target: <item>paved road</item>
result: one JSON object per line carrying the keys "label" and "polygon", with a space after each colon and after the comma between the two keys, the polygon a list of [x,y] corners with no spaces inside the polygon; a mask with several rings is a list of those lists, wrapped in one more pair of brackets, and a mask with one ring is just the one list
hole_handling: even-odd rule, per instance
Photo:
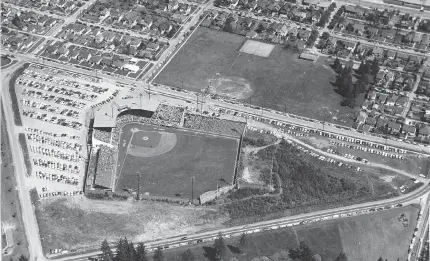
{"label": "paved road", "polygon": [[[229,237],[231,235],[237,236],[243,233],[259,230],[271,229],[272,226],[277,226],[277,228],[282,225],[286,225],[308,220],[313,220],[317,218],[321,218],[328,217],[329,219],[334,215],[338,215],[361,211],[373,208],[377,208],[402,203],[404,206],[410,203],[417,203],[416,199],[430,191],[430,187],[428,183],[422,187],[415,191],[409,194],[401,196],[397,198],[371,202],[338,208],[297,215],[295,216],[260,222],[243,226],[238,226],[219,230],[193,234],[188,236],[186,240],[181,240],[181,237],[177,237],[161,240],[146,243],[147,249],[157,248],[156,247],[183,243],[187,244],[190,242],[194,243],[198,240],[212,240],[221,232],[225,237]],[[60,261],[71,261],[86,260],[90,257],[94,257],[101,253],[99,251],[95,251],[90,253],[54,259]]]}
{"label": "paved road", "polygon": [[22,215],[26,234],[29,245],[30,260],[43,260],[44,258],[41,244],[39,236],[38,225],[34,214],[34,210],[30,198],[28,185],[25,181],[26,172],[24,160],[18,139],[18,133],[14,127],[13,110],[10,101],[10,96],[8,90],[8,84],[11,72],[19,68],[22,62],[20,62],[1,72],[6,76],[2,80],[2,102],[5,114],[5,118],[9,137],[11,149],[17,184],[19,198],[21,202],[22,210]]}
{"label": "paved road", "polygon": [[408,260],[415,261],[417,261],[420,256],[424,242],[426,230],[427,232],[429,228],[429,215],[430,209],[429,211],[430,203],[430,195],[425,195],[422,200],[423,206],[422,210],[423,210],[419,221],[416,228],[418,229],[417,234],[415,238],[415,241],[410,252],[408,256]]}

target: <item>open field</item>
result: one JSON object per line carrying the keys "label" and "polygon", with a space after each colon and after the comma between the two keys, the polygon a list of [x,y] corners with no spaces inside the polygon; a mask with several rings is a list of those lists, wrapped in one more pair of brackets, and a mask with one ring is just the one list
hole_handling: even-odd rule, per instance
{"label": "open field", "polygon": [[3,56],[1,56],[1,65],[2,67],[8,65],[11,61],[12,60],[7,57]]}
{"label": "open field", "polygon": [[[15,189],[16,185],[14,169],[12,161],[9,142],[7,136],[6,124],[2,116],[1,123],[1,159],[2,163],[1,170],[1,220],[5,227],[9,227],[14,232],[10,233],[13,237],[15,248],[11,255],[6,256],[2,256],[5,260],[11,258],[18,260],[19,256],[22,255],[28,257],[28,245],[22,220],[18,191]],[[24,172],[19,174],[24,175]],[[4,113],[2,107],[2,114]]]}
{"label": "open field", "polygon": [[[278,258],[287,255],[289,249],[296,248],[299,242],[305,240],[314,254],[319,254],[323,260],[335,260],[341,251],[345,252],[349,260],[360,261],[375,261],[380,257],[390,260],[405,260],[407,256],[407,250],[414,230],[419,209],[413,206],[400,208],[348,218],[313,223],[306,225],[247,235],[248,246],[244,249],[244,254],[238,254],[231,251],[230,255],[240,261],[248,261],[254,258],[266,256],[275,260],[292,260],[288,258],[282,259]],[[190,248],[199,260],[211,260],[205,257],[205,253],[210,253],[212,249],[212,243],[197,245]],[[164,252],[168,260],[179,260],[178,255],[188,248],[184,247]],[[408,217],[408,226],[404,227],[396,218],[403,213]],[[234,247],[238,246],[239,237],[226,239],[227,244]]]}
{"label": "open field", "polygon": [[120,192],[124,189],[132,189],[137,192],[138,179],[137,172],[141,174],[140,190],[141,194],[148,193],[155,196],[190,198],[192,193],[191,178],[195,176],[194,189],[195,198],[209,190],[215,190],[218,178],[224,178],[227,182],[232,183],[237,150],[238,140],[201,134],[189,131],[132,123],[123,127],[119,145],[116,191]]}
{"label": "open field", "polygon": [[71,197],[59,199],[49,199],[36,203],[36,213],[44,251],[49,253],[49,249],[57,248],[83,250],[90,248],[99,248],[100,244],[105,238],[111,242],[126,237],[134,242],[145,241],[196,232],[201,230],[221,228],[225,217],[218,216],[214,210],[188,206],[175,206],[164,203],[147,202],[90,200],[86,198]]}
{"label": "open field", "polygon": [[[155,79],[155,83],[167,85],[194,91],[200,91],[206,88],[211,80],[217,82],[237,82],[238,84],[231,83],[230,89],[226,88],[217,89],[216,93],[240,99],[245,99],[255,105],[266,107],[305,116],[316,118],[322,120],[330,113],[341,114],[349,109],[340,106],[342,97],[336,93],[331,83],[335,81],[335,74],[323,61],[311,62],[299,59],[298,54],[285,49],[280,45],[275,45],[268,58],[239,52],[247,38],[237,35],[201,27],[200,26],[190,39],[165,68]],[[251,91],[244,87],[245,83],[249,83]],[[209,89],[214,90],[213,85]],[[229,95],[232,91],[233,95]]]}

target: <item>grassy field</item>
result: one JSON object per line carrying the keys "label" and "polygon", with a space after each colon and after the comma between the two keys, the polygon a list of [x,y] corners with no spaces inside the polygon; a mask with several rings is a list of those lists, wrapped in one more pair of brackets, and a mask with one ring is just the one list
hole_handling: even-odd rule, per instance
{"label": "grassy field", "polygon": [[311,62],[299,59],[298,54],[285,49],[280,45],[276,45],[268,58],[238,52],[247,38],[237,35],[201,27],[200,26],[190,39],[158,76],[153,82],[165,85],[188,89],[194,91],[199,91],[208,85],[210,79],[217,77],[227,78],[232,77],[240,78],[250,83],[252,90],[252,97],[248,101],[255,105],[267,107],[300,115],[317,118],[323,120],[325,116],[340,114],[349,110],[340,106],[341,96],[336,93],[331,83],[335,81],[335,76],[331,68],[326,65],[324,61]]}
{"label": "grassy field", "polygon": [[[141,173],[141,194],[149,192],[149,195],[172,197],[190,198],[192,190],[191,185],[191,177],[195,176],[194,189],[194,194],[195,198],[208,190],[215,190],[218,179],[222,177],[228,182],[232,182],[233,175],[237,151],[238,141],[234,139],[230,139],[199,134],[188,131],[138,124],[129,124],[124,127],[119,144],[118,169],[117,173],[121,173],[116,184],[116,191],[121,191],[126,188],[137,190],[137,172]],[[126,149],[123,145],[128,143],[132,136],[131,129],[138,128],[149,138],[143,145],[140,132],[136,133],[132,141],[132,145],[142,146],[143,150],[154,150],[154,157],[148,154],[144,157],[132,156],[130,153],[126,154]],[[164,147],[161,142],[157,145],[150,141],[159,137],[155,134],[165,132],[176,135],[176,143],[173,148],[163,154],[157,155],[157,149]],[[154,149],[150,146],[159,146]]]}
{"label": "grassy field", "polygon": [[1,130],[1,161],[2,159],[1,169],[1,220],[5,226],[14,227],[13,232],[13,237],[15,248],[11,255],[2,257],[6,259],[12,258],[17,261],[19,257],[21,255],[28,257],[28,245],[23,225],[19,199],[17,190],[15,190],[16,184],[14,170],[11,157],[9,141],[7,137],[7,131],[5,127],[6,125],[3,117],[2,119]]}
{"label": "grassy field", "polygon": [[[419,209],[412,206],[354,217],[309,224],[305,225],[248,235],[248,245],[243,254],[236,254],[230,250],[230,255],[240,261],[247,261],[265,256],[275,260],[292,260],[287,257],[283,259],[291,248],[296,248],[299,242],[305,240],[314,254],[319,254],[323,260],[335,260],[341,251],[345,252],[349,260],[360,261],[375,261],[380,257],[390,260],[405,260],[407,256],[407,251],[414,229]],[[204,257],[212,248],[213,243],[194,246],[191,250],[200,260],[210,260]],[[181,260],[177,257],[188,248],[184,248],[166,251],[164,253],[168,260]],[[403,213],[408,217],[409,221],[408,227],[404,227],[401,223],[397,221],[397,217]],[[226,239],[228,245],[237,247],[239,237]]]}
{"label": "grassy field", "polygon": [[177,236],[202,230],[221,228],[225,217],[218,216],[214,210],[188,206],[175,206],[164,203],[140,201],[141,202],[125,201],[94,200],[83,198],[69,198],[45,200],[36,204],[36,212],[43,248],[46,254],[50,249],[59,248],[81,251],[99,248],[101,242],[105,239],[111,242],[115,242],[121,237],[126,237],[134,242],[146,241],[173,236]]}

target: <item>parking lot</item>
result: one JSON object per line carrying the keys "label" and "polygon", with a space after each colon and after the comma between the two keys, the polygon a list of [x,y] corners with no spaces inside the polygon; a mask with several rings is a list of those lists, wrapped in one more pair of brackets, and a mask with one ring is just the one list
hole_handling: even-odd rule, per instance
{"label": "parking lot", "polygon": [[29,126],[22,129],[25,134],[27,146],[32,165],[31,184],[36,186],[39,196],[43,198],[80,195],[82,191],[86,157],[86,141],[88,120],[84,110],[119,93],[120,89],[113,84],[105,83],[98,78],[88,75],[80,74],[32,63],[16,81],[16,91],[17,97],[20,102],[20,110],[23,116],[24,126]]}

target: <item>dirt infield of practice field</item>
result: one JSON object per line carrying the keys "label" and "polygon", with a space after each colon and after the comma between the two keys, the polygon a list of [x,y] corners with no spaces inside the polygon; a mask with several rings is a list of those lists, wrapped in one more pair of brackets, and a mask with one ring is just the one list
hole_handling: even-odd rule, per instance
{"label": "dirt infield of practice field", "polygon": [[264,57],[268,57],[271,53],[275,46],[275,45],[252,40],[247,40],[243,45],[240,51],[245,53],[259,56]]}
{"label": "dirt infield of practice field", "polygon": [[194,189],[194,198],[209,190],[215,190],[218,178],[223,178],[228,182],[232,183],[238,143],[238,139],[212,136],[201,133],[158,126],[145,125],[137,123],[131,123],[124,126],[120,135],[117,171],[117,177],[114,191],[122,191],[127,188],[137,192],[138,180],[140,174],[140,192],[144,195],[169,197],[190,198],[192,192],[191,178],[195,176]]}

